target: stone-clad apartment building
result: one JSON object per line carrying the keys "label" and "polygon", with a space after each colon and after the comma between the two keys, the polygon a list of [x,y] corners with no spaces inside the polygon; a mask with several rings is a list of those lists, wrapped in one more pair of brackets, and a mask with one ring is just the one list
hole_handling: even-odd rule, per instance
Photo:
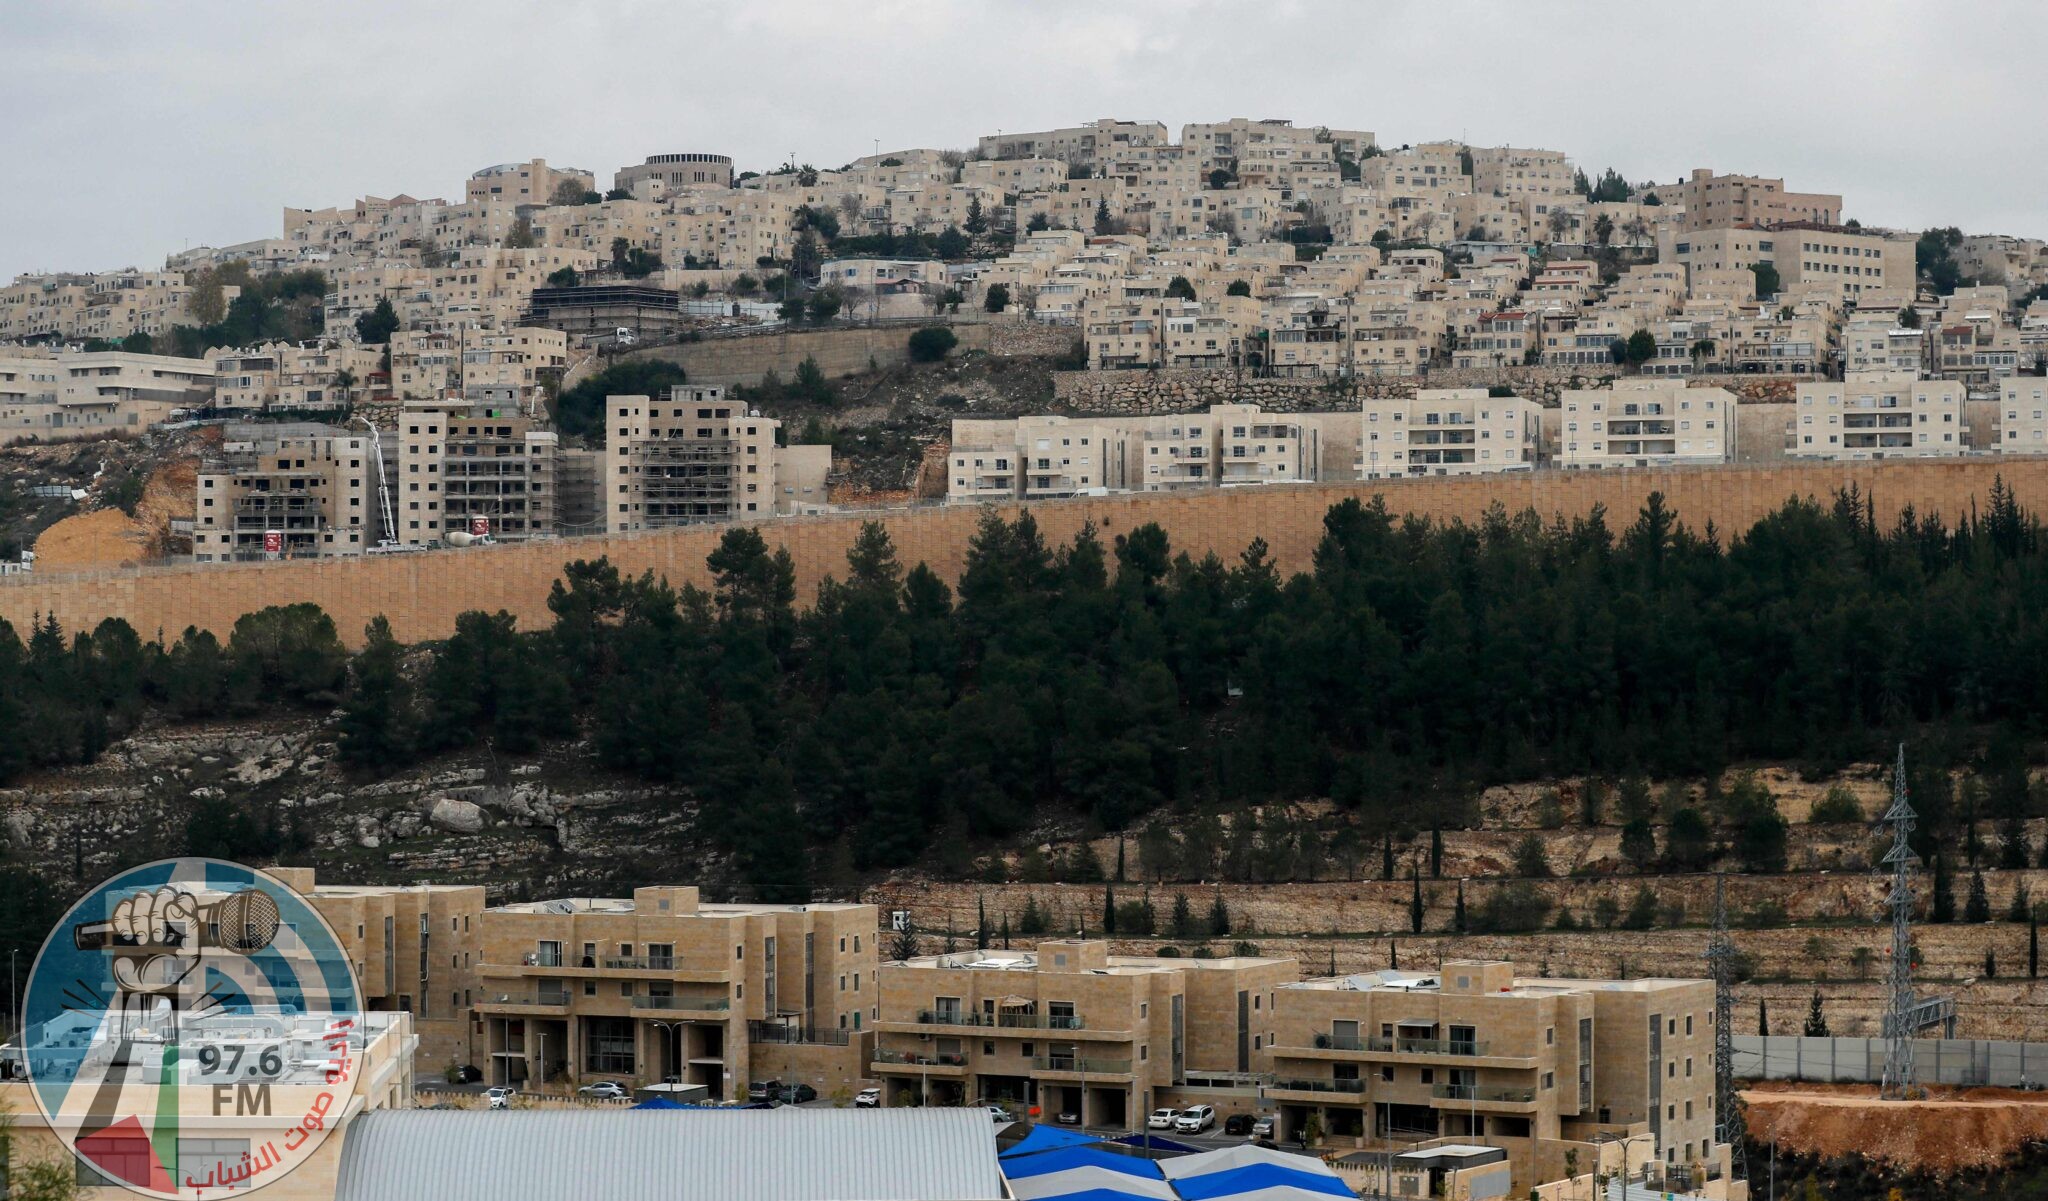
{"label": "stone-clad apartment building", "polygon": [[884,1105],[1008,1102],[1049,1121],[1070,1113],[1088,1125],[1136,1129],[1151,1108],[1199,1099],[1249,1109],[1254,1075],[1263,1070],[1275,987],[1299,977],[1294,959],[1243,957],[1204,960],[1112,956],[1103,940],[1043,941],[1032,951],[973,951],[887,963],[878,970],[881,1016],[870,1074],[881,1083]]}
{"label": "stone-clad apartment building", "polygon": [[802,1081],[839,1100],[874,1082],[885,1106],[1007,1103],[1022,1118],[1139,1130],[1151,1109],[1209,1103],[1224,1113],[1272,1114],[1279,1142],[1305,1138],[1326,1152],[1399,1153],[1392,1169],[1440,1151],[1455,1160],[1476,1145],[1504,1151],[1516,1192],[1580,1171],[1656,1159],[1664,1179],[1715,1187],[1728,1176],[1727,1147],[1714,1141],[1713,988],[1709,980],[1585,980],[1519,977],[1507,961],[1445,961],[1440,968],[1304,980],[1293,957],[1172,958],[1111,955],[1109,942],[1076,937],[878,963],[876,907],[864,904],[704,904],[694,886],[639,887],[629,898],[569,898],[488,906],[481,886],[316,886],[310,868],[274,870],[311,899],[349,949],[370,1010],[409,1012],[419,1036],[415,1070],[424,1077],[473,1063],[491,1085],[573,1087],[605,1079],[635,1086],[670,1080],[730,1099],[758,1080]]}
{"label": "stone-clad apartment building", "polygon": [[1617,1138],[1651,1136],[1663,1165],[1707,1179],[1725,1177],[1727,1148],[1714,1142],[1713,986],[1710,981],[1655,979],[1609,981],[1519,978],[1507,962],[1446,961],[1437,972],[1390,971],[1285,984],[1274,991],[1276,1043],[1269,1048],[1273,1078],[1264,1095],[1277,1109],[1279,1139],[1319,1129],[1327,1146],[1376,1147],[1482,1143],[1508,1150],[1518,1188],[1565,1175],[1565,1153],[1576,1148],[1581,1165],[1599,1163],[1600,1147]]}

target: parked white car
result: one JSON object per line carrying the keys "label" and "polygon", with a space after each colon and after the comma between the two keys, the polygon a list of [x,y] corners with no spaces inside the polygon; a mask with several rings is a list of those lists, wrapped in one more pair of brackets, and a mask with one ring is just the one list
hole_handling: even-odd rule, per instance
{"label": "parked white car", "polygon": [[852,1101],[853,1107],[866,1108],[878,1108],[880,1104],[881,1092],[879,1088],[865,1088],[856,1093]]}
{"label": "parked white car", "polygon": [[1153,1110],[1147,1120],[1147,1129],[1158,1130],[1172,1130],[1179,1112],[1171,1108],[1161,1108]]}
{"label": "parked white car", "polygon": [[487,1090],[485,1095],[489,1109],[497,1110],[510,1108],[514,1090],[506,1087],[494,1087]]}
{"label": "parked white car", "polygon": [[1182,1111],[1174,1121],[1174,1131],[1181,1133],[1200,1133],[1213,1127],[1215,1123],[1215,1112],[1212,1106],[1204,1104],[1189,1107]]}

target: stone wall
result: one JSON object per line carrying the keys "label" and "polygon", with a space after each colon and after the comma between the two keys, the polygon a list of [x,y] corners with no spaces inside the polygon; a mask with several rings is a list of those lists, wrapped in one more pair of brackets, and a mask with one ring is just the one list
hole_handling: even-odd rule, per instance
{"label": "stone wall", "polygon": [[[799,330],[784,329],[766,333],[682,343],[633,352],[624,358],[675,362],[683,367],[692,383],[712,385],[758,384],[768,371],[776,371],[786,382],[806,357],[814,357],[828,379],[866,371],[872,366],[891,367],[908,361],[908,339],[920,324],[904,324]],[[994,324],[980,321],[941,321],[955,332],[961,350],[989,348]]]}
{"label": "stone wall", "polygon": [[1039,322],[996,318],[988,326],[990,338],[988,349],[991,354],[1002,356],[1035,356],[1054,357],[1068,354],[1080,336],[1078,330],[1071,326],[1051,325]]}
{"label": "stone wall", "polygon": [[[1888,523],[1903,505],[1952,518],[1983,502],[2001,474],[2024,507],[2048,510],[2048,457],[2016,457],[1579,472],[1543,471],[1467,477],[1236,489],[1180,495],[1133,494],[1040,503],[1030,507],[1047,539],[1067,542],[1088,522],[1111,537],[1150,521],[1163,526],[1177,550],[1234,557],[1255,537],[1265,539],[1281,571],[1307,570],[1328,509],[1344,499],[1382,496],[1391,510],[1439,519],[1476,519],[1493,503],[1543,516],[1578,515],[1602,504],[1615,524],[1630,522],[1650,492],[1661,492],[1683,521],[1697,529],[1711,519],[1722,532],[1744,530],[1792,496],[1822,498],[1852,483],[1874,498],[1879,520]],[[34,573],[0,578],[0,618],[23,630],[45,613],[72,629],[88,629],[104,617],[122,617],[147,638],[196,626],[226,638],[237,616],[264,606],[310,600],[331,612],[344,638],[356,644],[371,617],[387,616],[399,638],[410,641],[447,636],[461,611],[507,609],[529,627],[549,622],[545,596],[566,561],[607,556],[629,574],[649,569],[675,583],[710,583],[704,560],[724,532],[720,526],[702,526],[629,535],[562,539],[481,548],[265,564],[187,565],[72,574]],[[846,553],[863,521],[878,520],[889,530],[903,563],[926,562],[945,579],[957,579],[980,511],[966,506],[934,507],[771,521],[761,527],[770,545],[788,548],[796,565],[799,594],[807,603],[825,573],[843,573]]]}
{"label": "stone wall", "polygon": [[[1337,380],[1250,377],[1222,369],[1169,369],[1154,371],[1067,371],[1054,375],[1055,398],[1063,411],[1092,414],[1150,414],[1200,410],[1219,403],[1255,403],[1276,412],[1325,411],[1350,407],[1363,397],[1410,397],[1419,389],[1511,387],[1515,394],[1555,407],[1565,389],[1604,387],[1623,375],[1617,370],[1577,367],[1514,366],[1501,369],[1439,369],[1420,377],[1358,377],[1346,383]],[[1724,387],[1745,403],[1791,404],[1797,380],[1786,377],[1707,376],[1689,380],[1690,387]]]}

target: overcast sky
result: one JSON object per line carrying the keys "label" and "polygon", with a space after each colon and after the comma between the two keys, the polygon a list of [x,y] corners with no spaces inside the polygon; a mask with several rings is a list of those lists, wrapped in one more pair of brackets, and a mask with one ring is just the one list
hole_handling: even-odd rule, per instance
{"label": "overcast sky", "polygon": [[536,157],[593,170],[604,187],[617,167],[663,151],[720,151],[748,170],[795,157],[826,168],[881,148],[969,146],[978,134],[1064,126],[1106,115],[1168,124],[1260,116],[1374,131],[1385,146],[1440,138],[1563,149],[1591,174],[1611,164],[1633,180],[1674,179],[1693,166],[1784,177],[1791,189],[1844,193],[1848,217],[1907,228],[1956,223],[1967,231],[2048,235],[2048,77],[2039,64],[2048,4],[1996,3],[1459,3],[1442,0],[1169,3],[1128,0],[676,0],[570,3],[70,3],[0,2],[0,279],[25,271],[157,266],[176,249],[278,235],[281,207],[342,205],[363,194],[461,198],[465,176],[486,164]]}

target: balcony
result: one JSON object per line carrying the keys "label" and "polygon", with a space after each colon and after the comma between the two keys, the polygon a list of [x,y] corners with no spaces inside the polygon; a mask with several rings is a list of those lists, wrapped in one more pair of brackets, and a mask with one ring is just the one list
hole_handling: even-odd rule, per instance
{"label": "balcony", "polygon": [[1536,1090],[1532,1088],[1460,1084],[1439,1084],[1432,1087],[1431,1099],[1441,1107],[1454,1107],[1459,1104],[1494,1106],[1533,1106],[1536,1098]]}
{"label": "balcony", "polygon": [[1449,1056],[1482,1057],[1490,1054],[1490,1043],[1464,1039],[1451,1040],[1430,1038],[1373,1038],[1368,1040],[1371,1050],[1392,1053]]}
{"label": "balcony", "polygon": [[1033,1071],[1038,1072],[1109,1076],[1130,1075],[1132,1068],[1132,1061],[1128,1059],[1106,1059],[1071,1056],[1040,1056],[1033,1059]]}
{"label": "balcony", "polygon": [[672,971],[675,967],[675,960],[673,956],[609,956],[600,960],[607,970],[629,970]]}
{"label": "balcony", "polygon": [[965,1076],[966,1072],[966,1056],[960,1053],[936,1054],[906,1052],[888,1048],[877,1047],[871,1062],[874,1066],[929,1075]]}
{"label": "balcony", "polygon": [[631,997],[631,1007],[635,1009],[674,1011],[692,1011],[712,1013],[730,1011],[731,1005],[729,998],[688,997],[684,996],[637,996]]}
{"label": "balcony", "polygon": [[1326,1094],[1364,1094],[1367,1081],[1360,1079],[1292,1079],[1288,1080],[1277,1080],[1268,1086],[1269,1091]]}
{"label": "balcony", "polygon": [[1025,1012],[1002,1012],[986,1014],[963,1010],[918,1010],[916,1017],[916,1023],[967,1027],[1069,1030],[1079,1030],[1084,1028],[1083,1020],[1076,1015],[1056,1015]]}
{"label": "balcony", "polygon": [[570,994],[566,991],[543,990],[532,993],[505,993],[483,997],[478,1007],[488,1012],[512,1015],[524,1014],[543,1015],[566,1015],[570,1001]]}

